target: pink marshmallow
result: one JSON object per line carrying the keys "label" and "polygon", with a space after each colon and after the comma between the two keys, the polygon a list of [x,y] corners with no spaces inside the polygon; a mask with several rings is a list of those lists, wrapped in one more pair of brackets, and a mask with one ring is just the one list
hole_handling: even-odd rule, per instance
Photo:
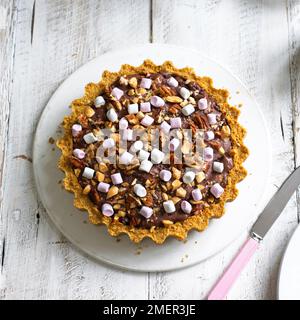
{"label": "pink marshmallow", "polygon": [[114,210],[112,206],[109,204],[106,203],[102,205],[102,214],[109,217],[113,215],[114,214]]}
{"label": "pink marshmallow", "polygon": [[142,125],[147,127],[151,125],[153,125],[151,124],[155,121],[154,120],[151,116],[147,115],[142,119],[141,123]]}
{"label": "pink marshmallow", "polygon": [[147,219],[148,219],[152,216],[153,212],[153,209],[146,206],[142,206],[142,207],[139,213]]}
{"label": "pink marshmallow", "polygon": [[192,196],[195,201],[200,201],[202,198],[202,194],[200,190],[200,189],[197,188],[192,191]]}
{"label": "pink marshmallow", "polygon": [[151,104],[155,107],[163,107],[165,104],[165,102],[161,97],[157,96],[152,96],[150,100]]}
{"label": "pink marshmallow", "polygon": [[123,90],[120,89],[116,87],[114,88],[113,89],[111,93],[114,97],[118,100],[122,97],[124,93]]}
{"label": "pink marshmallow", "polygon": [[217,123],[216,114],[211,113],[207,115],[209,124],[210,124],[212,125]]}
{"label": "pink marshmallow", "polygon": [[213,140],[215,136],[213,131],[207,131],[206,133],[205,131],[204,138],[204,139],[208,141]]}
{"label": "pink marshmallow", "polygon": [[151,112],[151,106],[150,102],[142,102],[144,103],[140,103],[140,111],[145,112]]}
{"label": "pink marshmallow", "polygon": [[122,177],[120,173],[116,173],[112,175],[111,174],[111,179],[114,185],[120,184],[124,182],[123,181]]}
{"label": "pink marshmallow", "polygon": [[210,192],[212,193],[215,198],[221,198],[219,197],[223,194],[224,190],[220,184],[217,183],[215,184],[210,188]]}
{"label": "pink marshmallow", "polygon": [[210,147],[206,147],[204,150],[203,155],[204,161],[209,161],[213,160],[213,155],[214,153],[212,148]]}
{"label": "pink marshmallow", "polygon": [[140,85],[141,88],[149,89],[151,87],[152,81],[151,79],[147,78],[142,78]]}
{"label": "pink marshmallow", "polygon": [[106,183],[102,182],[100,182],[97,187],[97,190],[100,192],[107,193],[110,187],[110,185]]}
{"label": "pink marshmallow", "polygon": [[208,105],[207,100],[206,98],[201,98],[200,100],[199,98],[198,105],[198,106],[200,110],[204,110],[207,109]]}
{"label": "pink marshmallow", "polygon": [[72,136],[75,137],[82,131],[82,126],[79,124],[74,124],[72,127]]}
{"label": "pink marshmallow", "polygon": [[81,159],[83,159],[85,156],[85,152],[83,150],[79,149],[75,149],[73,150],[73,154],[76,158]]}
{"label": "pink marshmallow", "polygon": [[166,134],[168,134],[171,128],[171,126],[165,121],[163,121],[160,126],[160,129]]}
{"label": "pink marshmallow", "polygon": [[180,117],[175,117],[177,118],[171,118],[170,120],[171,128],[181,128],[182,122]]}
{"label": "pink marshmallow", "polygon": [[169,171],[167,170],[164,170],[160,171],[160,177],[163,181],[167,182],[171,179],[172,175],[173,174]]}
{"label": "pink marshmallow", "polygon": [[192,207],[190,203],[187,201],[185,200],[181,202],[181,208],[183,212],[188,214],[191,213],[192,209]]}

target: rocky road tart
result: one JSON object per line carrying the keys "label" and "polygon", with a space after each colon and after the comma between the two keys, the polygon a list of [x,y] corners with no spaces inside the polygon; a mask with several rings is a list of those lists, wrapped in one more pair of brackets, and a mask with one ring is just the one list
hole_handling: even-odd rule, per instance
{"label": "rocky road tart", "polygon": [[[194,229],[201,231],[207,227],[210,218],[217,218],[223,215],[225,202],[234,200],[238,193],[235,185],[247,175],[242,165],[249,152],[242,142],[246,131],[237,123],[239,110],[227,104],[228,92],[222,89],[215,89],[210,78],[197,76],[191,68],[176,69],[169,60],[159,67],[147,59],[140,67],[123,65],[119,72],[104,71],[101,81],[97,84],[91,83],[85,87],[85,96],[72,102],[72,114],[64,118],[64,136],[56,142],[62,153],[58,167],[64,171],[65,177],[63,182],[65,189],[74,193],[75,197],[74,203],[75,207],[88,211],[90,221],[94,224],[106,224],[109,234],[116,236],[126,232],[132,241],[138,242],[147,236],[160,245],[169,235],[184,240],[189,230]],[[201,166],[190,163],[175,163],[174,152],[179,149],[185,155],[188,151],[180,132],[188,128],[194,133],[199,129],[203,134],[202,147],[203,153],[199,155]],[[169,154],[133,138],[135,129],[153,130],[158,129],[164,134],[159,138],[161,144],[166,143],[163,139],[176,129],[176,133],[168,142]],[[117,158],[116,163],[109,163],[101,160],[97,155],[99,148],[103,150],[114,150]],[[101,135],[102,129],[111,129],[112,134],[106,138]],[[121,139],[127,141],[127,150],[119,148]],[[196,146],[192,143],[188,147],[193,150]]]}

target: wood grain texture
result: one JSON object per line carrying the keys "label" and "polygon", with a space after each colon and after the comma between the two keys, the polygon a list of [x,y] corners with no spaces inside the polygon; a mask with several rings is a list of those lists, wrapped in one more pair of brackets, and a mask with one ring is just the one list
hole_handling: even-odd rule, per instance
{"label": "wood grain texture", "polygon": [[[132,44],[151,42],[173,43],[195,48],[215,59],[233,71],[246,85],[258,101],[266,119],[272,136],[272,150],[273,160],[272,177],[268,193],[272,194],[284,179],[299,163],[299,96],[300,92],[299,69],[300,2],[293,0],[255,0],[251,1],[239,0],[142,0],[97,0],[1,1],[0,12],[0,187],[0,212],[1,216],[0,255],[2,263],[0,273],[0,299],[153,299],[203,299],[244,241],[246,232],[219,254],[194,267],[174,272],[152,274],[125,272],[97,263],[85,257],[71,246],[48,220],[44,209],[37,197],[32,175],[32,141],[38,118],[51,95],[65,78],[87,61],[105,52]],[[291,199],[282,216],[268,235],[259,251],[238,280],[229,295],[228,299],[275,299],[279,262],[292,231],[298,223],[297,196]]]}

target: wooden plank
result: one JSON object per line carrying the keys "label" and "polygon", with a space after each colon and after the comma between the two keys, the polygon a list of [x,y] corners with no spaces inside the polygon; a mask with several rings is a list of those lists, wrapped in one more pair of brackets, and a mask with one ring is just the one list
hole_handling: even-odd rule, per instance
{"label": "wooden plank", "polygon": [[[288,30],[285,1],[239,1],[231,0],[209,1],[161,1],[153,0],[153,38],[155,42],[171,43],[189,46],[199,50],[231,69],[246,85],[258,101],[267,121],[272,137],[272,152],[273,164],[271,185],[268,191],[270,196],[285,178],[294,168],[292,117],[289,70],[288,47]],[[276,299],[276,287],[278,267],[284,249],[291,232],[297,224],[296,200],[293,196],[285,211],[264,242],[263,246],[245,271],[229,294],[229,298],[236,299]],[[213,284],[233,257],[246,235],[244,234],[223,252],[197,266],[181,271],[154,275],[150,277],[150,298],[175,299],[180,298],[195,299],[204,298]]]}
{"label": "wooden plank", "polygon": [[[42,204],[37,199],[33,179],[31,162],[25,159],[31,158],[33,134],[40,114],[51,95],[60,83],[71,73],[88,60],[111,49],[116,49],[126,45],[144,42],[149,40],[149,1],[141,2],[137,0],[131,1],[47,1],[17,1],[15,8],[17,17],[16,27],[14,71],[8,140],[6,155],[6,168],[3,181],[5,185],[2,209],[6,243],[3,277],[5,281],[1,295],[3,299],[124,299],[147,298],[148,274],[135,274],[114,269],[94,262],[86,258],[74,249],[68,243],[47,220]],[[4,83],[10,83],[9,78]],[[133,288],[125,291],[124,288]],[[6,129],[1,130],[1,135]]]}

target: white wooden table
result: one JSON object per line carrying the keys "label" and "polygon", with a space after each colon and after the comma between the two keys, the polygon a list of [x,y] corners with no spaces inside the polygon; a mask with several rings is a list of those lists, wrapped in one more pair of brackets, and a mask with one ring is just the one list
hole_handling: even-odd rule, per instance
{"label": "white wooden table", "polygon": [[[246,232],[223,252],[196,266],[176,272],[147,274],[121,271],[95,262],[83,256],[67,242],[61,234],[49,223],[42,205],[38,200],[34,184],[31,160],[33,135],[40,115],[49,98],[63,80],[85,62],[107,51],[130,45],[151,42],[179,44],[195,48],[212,57],[233,71],[246,85],[259,103],[271,130],[273,163],[271,183],[268,191],[270,196],[285,178],[300,162],[300,105],[298,99],[300,92],[300,1],[284,0],[177,0],[92,0],[88,1],[54,0],[0,0],[0,224],[0,299],[203,299],[246,238]],[[238,280],[229,295],[228,299],[275,299],[279,265],[283,251],[291,234],[299,221],[300,203],[298,194],[292,198],[281,217],[265,240],[264,244]]]}

